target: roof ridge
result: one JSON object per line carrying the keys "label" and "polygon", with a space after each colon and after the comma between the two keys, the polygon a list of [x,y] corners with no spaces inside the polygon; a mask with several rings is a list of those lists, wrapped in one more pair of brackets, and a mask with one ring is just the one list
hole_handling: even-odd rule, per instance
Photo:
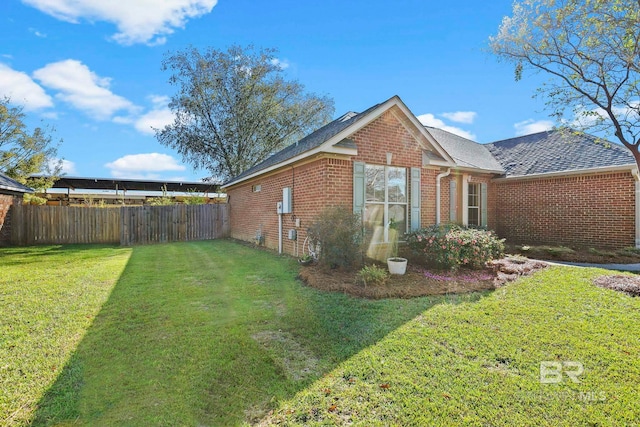
{"label": "roof ridge", "polygon": [[498,140],[488,143],[486,144],[495,144],[503,142],[515,140],[533,136],[545,133],[547,134],[554,133],[560,131],[559,129],[553,129],[536,132],[529,134],[522,135],[504,139]]}

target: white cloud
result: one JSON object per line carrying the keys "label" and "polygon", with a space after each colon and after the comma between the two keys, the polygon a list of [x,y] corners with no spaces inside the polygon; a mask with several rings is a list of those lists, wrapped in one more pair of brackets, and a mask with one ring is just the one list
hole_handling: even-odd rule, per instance
{"label": "white cloud", "polygon": [[534,121],[533,119],[529,119],[514,124],[515,132],[516,136],[521,136],[545,131],[553,129],[554,124],[551,120],[542,120]]}
{"label": "white cloud", "polygon": [[80,20],[95,21],[104,21],[112,23],[117,27],[118,32],[112,36],[113,40],[124,45],[129,45],[137,43],[145,43],[151,45],[162,44],[166,42],[166,36],[173,33],[175,28],[183,28],[188,20],[210,13],[218,0],[79,0],[21,0],[26,4],[34,7],[58,19],[77,24]]}
{"label": "white cloud", "polygon": [[289,68],[290,64],[288,60],[282,60],[277,58],[273,58],[270,62],[271,62],[271,64],[278,67],[282,70]]}
{"label": "white cloud", "polygon": [[441,129],[457,135],[471,140],[475,140],[476,136],[472,133],[457,127],[450,126],[430,113],[417,116],[418,120],[424,125]]}
{"label": "white cloud", "polygon": [[142,154],[132,154],[121,157],[112,162],[105,164],[105,167],[111,170],[112,176],[118,178],[145,179],[159,179],[161,175],[157,172],[174,171],[182,171],[187,168],[183,165],[179,164],[172,156],[158,153],[146,153]]}
{"label": "white cloud", "polygon": [[58,92],[55,96],[98,120],[108,120],[117,112],[123,110],[133,113],[139,109],[125,98],[115,94],[109,89],[111,79],[99,77],[80,61],[69,59],[51,63],[33,73],[34,77],[43,85]]}
{"label": "white cloud", "polygon": [[34,28],[29,28],[29,31],[36,36],[40,38],[46,38],[47,36],[47,34],[41,32]]}
{"label": "white cloud", "polygon": [[59,162],[61,167],[60,173],[70,175],[76,174],[76,166],[74,162],[64,159],[50,159],[48,167],[50,171],[54,169],[58,166]]}
{"label": "white cloud", "polygon": [[153,105],[152,109],[135,120],[134,127],[140,132],[144,134],[152,135],[156,134],[154,129],[162,129],[169,124],[173,123],[175,116],[168,107],[169,97],[156,95],[153,95],[149,97]]}
{"label": "white cloud", "polygon": [[471,111],[458,111],[456,112],[445,112],[440,115],[454,122],[460,123],[471,124],[473,123],[478,113]]}
{"label": "white cloud", "polygon": [[15,70],[4,64],[0,63],[0,97],[10,97],[13,103],[24,106],[25,111],[32,111],[53,106],[53,102],[50,96],[46,93],[44,89],[35,82],[25,73]]}

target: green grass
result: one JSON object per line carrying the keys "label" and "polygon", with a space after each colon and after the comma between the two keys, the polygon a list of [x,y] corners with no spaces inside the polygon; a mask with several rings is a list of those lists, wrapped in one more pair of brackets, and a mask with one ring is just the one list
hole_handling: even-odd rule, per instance
{"label": "green grass", "polygon": [[101,246],[46,246],[48,247],[0,249],[0,425],[25,424],[32,416],[39,399],[64,368],[66,363],[105,302],[127,263],[131,250]]}
{"label": "green grass", "polygon": [[[327,425],[353,423],[370,426],[406,425],[489,426],[536,425],[545,426],[631,426],[640,424],[640,407],[637,394],[640,381],[640,335],[637,330],[640,319],[640,299],[593,286],[590,282],[593,277],[603,274],[603,270],[554,267],[496,291],[490,297],[459,305],[438,305],[389,334],[377,344],[358,353],[322,379],[284,403],[269,421],[286,425]],[[583,363],[584,371],[575,384],[565,375],[560,383],[544,384],[540,382],[540,364],[545,361]]]}
{"label": "green grass", "polygon": [[[7,364],[12,373],[30,364],[33,354],[43,361],[29,378],[17,376],[4,384],[0,419],[37,425],[234,425],[257,420],[344,361],[435,304],[476,300],[480,295],[410,300],[366,301],[303,287],[296,279],[297,262],[226,241],[215,241],[137,247],[129,249],[85,247],[84,252],[63,248],[35,248],[2,250],[3,285],[15,288],[0,300],[0,310],[3,314],[8,306],[21,305],[14,310],[24,326],[22,351],[2,349],[13,353]],[[82,305],[74,299],[94,288],[100,288],[99,295]],[[61,338],[48,335],[52,327],[69,344],[58,350]],[[58,296],[49,302],[29,296],[44,293]],[[54,362],[50,352],[42,352],[42,342],[59,353]],[[35,317],[43,318],[40,330],[29,329]],[[3,318],[3,325],[15,329],[17,320]],[[15,284],[24,275],[35,277],[29,283]],[[38,314],[42,308],[58,312],[55,316]],[[61,325],[71,320],[79,322],[76,328]],[[50,252],[61,253],[55,257],[45,255]],[[48,277],[46,283],[35,278]],[[78,274],[69,272],[72,265]]]}
{"label": "green grass", "polygon": [[[555,267],[491,293],[399,300],[367,301],[304,287],[296,280],[297,262],[226,241],[214,241],[146,246],[129,249],[90,246],[0,249],[0,424],[67,425],[233,425],[259,421],[288,424],[331,425],[353,422],[358,425],[637,425],[640,421],[637,393],[640,380],[640,299],[592,286],[589,281],[603,270]],[[539,366],[542,361],[578,361],[585,366],[580,383],[540,384]],[[262,419],[273,408],[274,416]]]}

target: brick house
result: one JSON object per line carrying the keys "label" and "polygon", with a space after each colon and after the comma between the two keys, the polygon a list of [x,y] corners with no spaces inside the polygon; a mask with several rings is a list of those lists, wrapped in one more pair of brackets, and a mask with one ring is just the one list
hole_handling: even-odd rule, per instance
{"label": "brick house", "polygon": [[[388,224],[392,219],[404,233],[437,223],[451,222],[488,227],[512,242],[577,245],[592,247],[622,247],[635,245],[637,241],[636,208],[637,174],[633,157],[624,148],[614,144],[605,145],[594,142],[593,138],[552,131],[486,144],[480,144],[439,129],[423,126],[399,98],[395,96],[360,113],[347,113],[232,179],[224,185],[229,197],[232,237],[247,241],[258,240],[266,246],[294,255],[300,254],[307,228],[326,205],[344,205],[361,214],[373,246],[388,242]],[[284,202],[282,214],[277,213],[277,202]],[[289,230],[296,230],[296,239],[289,239]]]}
{"label": "brick house", "polygon": [[10,240],[10,216],[11,214],[10,209],[12,205],[22,203],[22,198],[25,193],[33,193],[32,189],[25,186],[1,173],[0,174],[0,246],[8,244]]}

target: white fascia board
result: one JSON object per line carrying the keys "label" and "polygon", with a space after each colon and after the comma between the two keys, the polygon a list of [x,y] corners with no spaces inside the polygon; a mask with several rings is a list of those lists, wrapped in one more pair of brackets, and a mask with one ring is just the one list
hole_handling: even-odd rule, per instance
{"label": "white fascia board", "polygon": [[429,160],[427,164],[423,165],[426,167],[431,166],[449,167],[453,168],[457,168],[458,167],[455,163],[451,163],[446,161],[433,160]]}
{"label": "white fascia board", "polygon": [[470,167],[456,167],[455,170],[458,171],[469,172],[474,173],[489,173],[494,174],[503,175],[505,171],[503,170],[495,170],[478,168]]}
{"label": "white fascia board", "polygon": [[2,185],[0,185],[0,189],[18,193],[34,193],[34,190],[30,188],[20,188]]}
{"label": "white fascia board", "polygon": [[334,147],[324,148],[324,143],[322,145],[293,157],[284,161],[258,171],[241,179],[229,183],[221,186],[220,189],[225,189],[240,183],[291,164],[320,153],[325,153],[349,155],[357,156],[357,149],[353,148],[339,147]]}
{"label": "white fascia board", "polygon": [[553,177],[568,176],[603,173],[613,172],[630,171],[633,173],[638,167],[634,164],[627,164],[629,165],[597,167],[593,168],[571,170],[555,172],[541,173],[526,175],[521,175],[497,178],[493,179],[494,182],[500,182],[531,179]]}

